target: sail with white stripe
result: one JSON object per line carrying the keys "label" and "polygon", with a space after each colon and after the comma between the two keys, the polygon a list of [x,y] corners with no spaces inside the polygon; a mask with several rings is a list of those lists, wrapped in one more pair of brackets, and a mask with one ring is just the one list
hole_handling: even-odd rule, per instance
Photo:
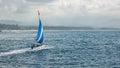
{"label": "sail with white stripe", "polygon": [[44,36],[43,27],[40,17],[40,13],[38,9],[39,22],[38,31],[36,37],[37,44],[38,42],[40,45],[43,44]]}

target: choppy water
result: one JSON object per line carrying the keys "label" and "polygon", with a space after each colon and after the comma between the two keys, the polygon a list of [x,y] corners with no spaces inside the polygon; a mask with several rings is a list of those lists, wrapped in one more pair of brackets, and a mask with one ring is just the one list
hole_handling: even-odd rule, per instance
{"label": "choppy water", "polygon": [[34,38],[36,34],[36,31],[33,30],[29,31],[13,30],[15,31],[4,31],[0,33],[0,68],[120,68],[120,31],[66,31],[55,31],[53,30],[45,31],[45,38],[44,45],[43,49],[41,49],[30,51],[29,49],[32,43],[34,43]]}

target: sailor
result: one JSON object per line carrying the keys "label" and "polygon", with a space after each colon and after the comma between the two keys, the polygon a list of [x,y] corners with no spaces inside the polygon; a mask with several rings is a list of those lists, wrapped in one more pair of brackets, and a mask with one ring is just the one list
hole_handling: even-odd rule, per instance
{"label": "sailor", "polygon": [[37,45],[33,44],[31,47],[31,49],[32,49],[36,47],[41,46],[45,43],[42,42],[41,44],[35,44]]}
{"label": "sailor", "polygon": [[31,47],[32,50],[35,46],[35,45],[34,43]]}

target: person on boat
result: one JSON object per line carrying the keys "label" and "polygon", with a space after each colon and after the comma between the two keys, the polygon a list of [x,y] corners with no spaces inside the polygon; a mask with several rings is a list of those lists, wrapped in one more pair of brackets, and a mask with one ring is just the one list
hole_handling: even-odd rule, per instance
{"label": "person on boat", "polygon": [[37,45],[33,44],[31,47],[31,49],[32,49],[36,47],[42,46],[44,43],[43,42],[40,44],[35,44]]}
{"label": "person on boat", "polygon": [[34,43],[31,47],[32,50],[35,46],[35,45]]}

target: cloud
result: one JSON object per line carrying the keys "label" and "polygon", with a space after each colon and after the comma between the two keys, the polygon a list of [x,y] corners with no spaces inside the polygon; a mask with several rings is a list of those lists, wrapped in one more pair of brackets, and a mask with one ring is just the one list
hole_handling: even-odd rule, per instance
{"label": "cloud", "polygon": [[12,13],[16,11],[18,10],[16,9],[18,9],[22,6],[23,9],[25,7],[23,6],[24,4],[22,0],[21,1],[17,0],[7,1],[9,0],[2,0],[1,7],[0,8],[0,12],[4,13],[2,14],[7,13]]}
{"label": "cloud", "polygon": [[53,1],[55,0],[26,0],[26,1],[31,2],[35,3],[33,2],[42,3],[40,2],[44,3],[48,3]]}
{"label": "cloud", "polygon": [[94,26],[103,26],[102,24],[106,24],[104,26],[108,26],[112,27],[113,24],[114,28],[116,25],[119,25],[120,19],[120,0],[86,0],[0,0],[0,19],[17,20],[15,21],[25,22],[25,24],[29,24],[28,23],[33,25],[36,24],[32,22],[37,22],[37,10],[40,9],[41,15],[41,17],[44,22],[43,24],[48,25],[54,25],[54,26],[58,25],[63,26],[61,25],[70,26]]}

